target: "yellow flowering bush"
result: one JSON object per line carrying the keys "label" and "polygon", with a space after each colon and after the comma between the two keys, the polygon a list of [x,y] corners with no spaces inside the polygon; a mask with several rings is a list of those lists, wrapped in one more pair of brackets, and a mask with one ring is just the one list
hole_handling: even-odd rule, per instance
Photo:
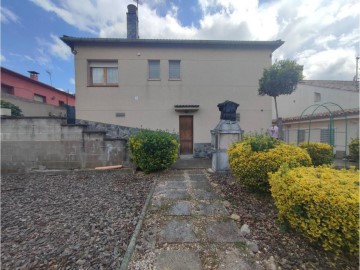
{"label": "yellow flowering bush", "polygon": [[160,131],[142,130],[130,138],[128,143],[132,159],[140,169],[147,173],[160,170],[165,169],[169,167],[177,161],[178,155],[178,150],[179,146],[178,139],[176,135],[164,131]]}
{"label": "yellow flowering bush", "polygon": [[312,160],[312,164],[315,166],[325,165],[329,165],[332,164],[333,160],[333,147],[328,144],[322,143],[308,142],[310,143],[302,143],[298,146],[306,150],[309,154]]}
{"label": "yellow flowering bush", "polygon": [[253,151],[250,142],[252,141],[248,139],[231,145],[228,150],[229,164],[231,171],[237,178],[240,182],[256,191],[269,192],[268,173],[277,171],[283,163],[287,163],[290,167],[309,166],[311,165],[311,161],[310,157],[306,151],[296,146],[282,143],[273,146],[273,148],[265,149],[262,151]]}
{"label": "yellow flowering bush", "polygon": [[268,174],[271,187],[271,192],[278,210],[278,216],[281,222],[286,222],[293,228],[306,236],[311,242],[315,242],[321,245],[326,250],[330,250],[338,254],[342,252],[348,252],[354,254],[359,253],[359,171],[351,170],[338,170],[328,167],[300,167],[290,169],[284,165],[278,172]]}

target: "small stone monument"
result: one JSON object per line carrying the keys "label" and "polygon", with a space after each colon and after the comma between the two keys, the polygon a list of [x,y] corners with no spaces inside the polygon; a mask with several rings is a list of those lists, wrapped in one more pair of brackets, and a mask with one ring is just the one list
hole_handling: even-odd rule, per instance
{"label": "small stone monument", "polygon": [[241,140],[242,131],[239,124],[236,120],[236,111],[239,104],[231,101],[226,100],[226,101],[217,105],[221,113],[220,117],[220,121],[216,127],[211,131],[211,143],[213,152],[212,157],[212,169],[215,173],[216,171],[223,172],[229,171],[228,157],[227,152],[228,147],[234,142]]}

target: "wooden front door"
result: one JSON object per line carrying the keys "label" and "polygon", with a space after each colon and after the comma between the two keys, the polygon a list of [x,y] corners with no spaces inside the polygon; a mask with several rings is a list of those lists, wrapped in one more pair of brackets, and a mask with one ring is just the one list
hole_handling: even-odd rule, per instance
{"label": "wooden front door", "polygon": [[193,116],[179,116],[179,126],[180,146],[180,154],[183,155],[189,154],[193,154]]}

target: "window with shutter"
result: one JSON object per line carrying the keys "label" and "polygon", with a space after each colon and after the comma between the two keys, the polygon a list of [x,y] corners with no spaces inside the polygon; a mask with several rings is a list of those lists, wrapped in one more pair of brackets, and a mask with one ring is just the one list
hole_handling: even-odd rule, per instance
{"label": "window with shutter", "polygon": [[180,60],[169,60],[169,80],[179,80],[181,79],[180,72]]}
{"label": "window with shutter", "polygon": [[148,79],[151,80],[160,80],[160,60],[148,60],[148,64],[149,74]]}

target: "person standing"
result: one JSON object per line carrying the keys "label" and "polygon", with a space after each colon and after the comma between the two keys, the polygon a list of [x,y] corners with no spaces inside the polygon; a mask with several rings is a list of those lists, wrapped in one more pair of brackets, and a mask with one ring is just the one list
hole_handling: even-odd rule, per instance
{"label": "person standing", "polygon": [[279,137],[279,130],[278,126],[274,123],[273,122],[272,127],[269,128],[268,132],[269,136],[271,136],[273,138],[278,139]]}

